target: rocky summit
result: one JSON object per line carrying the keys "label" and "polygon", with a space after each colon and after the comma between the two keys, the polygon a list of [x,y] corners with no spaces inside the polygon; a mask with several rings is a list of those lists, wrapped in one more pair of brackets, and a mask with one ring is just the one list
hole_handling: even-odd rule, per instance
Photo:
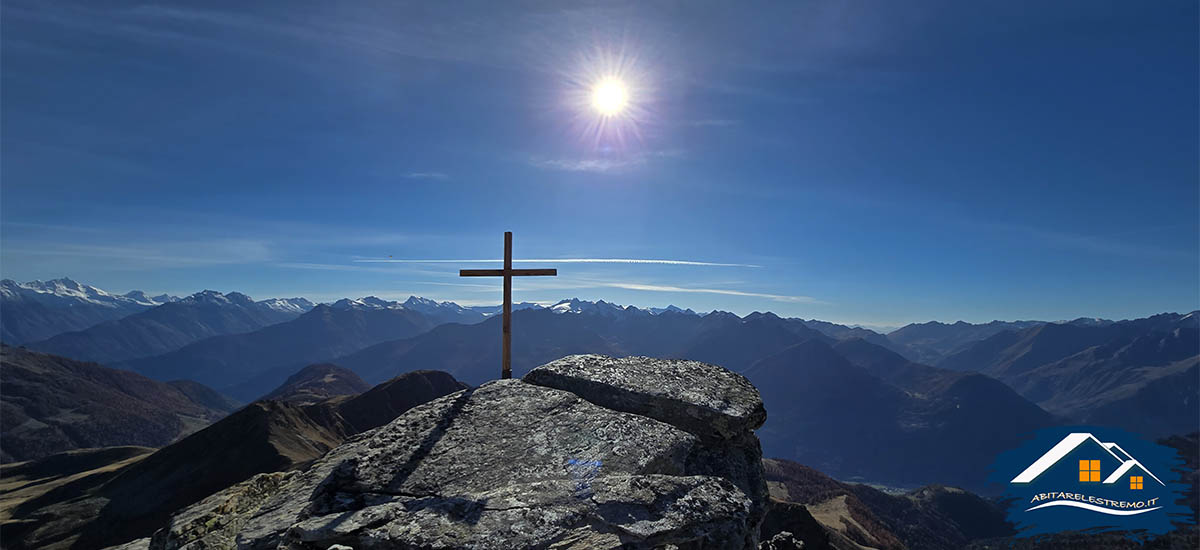
{"label": "rocky summit", "polygon": [[260,549],[395,548],[447,549],[456,548],[756,548],[767,495],[758,439],[753,433],[766,419],[757,390],[738,374],[699,362],[587,355],[567,357],[533,370],[524,379],[495,381],[418,406],[385,425],[352,438],[301,472],[261,474],[216,494],[174,515],[149,541],[150,548]]}

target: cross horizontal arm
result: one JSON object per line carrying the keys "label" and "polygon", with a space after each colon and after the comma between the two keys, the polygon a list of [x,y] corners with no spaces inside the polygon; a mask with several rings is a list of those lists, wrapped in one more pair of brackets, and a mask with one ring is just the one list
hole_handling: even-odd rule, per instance
{"label": "cross horizontal arm", "polygon": [[468,277],[491,276],[557,276],[557,269],[512,269],[508,270],[500,269],[466,269],[460,270],[460,276]]}
{"label": "cross horizontal arm", "polygon": [[490,276],[504,276],[504,270],[500,269],[462,269],[460,272],[460,276],[467,277]]}

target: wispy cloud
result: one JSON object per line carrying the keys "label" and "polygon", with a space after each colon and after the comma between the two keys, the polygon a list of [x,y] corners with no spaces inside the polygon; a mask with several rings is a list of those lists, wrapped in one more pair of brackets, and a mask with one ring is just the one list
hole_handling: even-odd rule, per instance
{"label": "wispy cloud", "polygon": [[644,164],[645,160],[639,157],[631,159],[553,159],[546,160],[534,159],[529,162],[537,168],[574,172],[611,173],[637,165]]}
{"label": "wispy cloud", "polygon": [[404,175],[405,178],[410,179],[439,180],[450,180],[450,175],[440,172],[411,172]]}
{"label": "wispy cloud", "polygon": [[389,273],[394,273],[395,271],[391,269],[380,267],[350,265],[303,262],[280,262],[273,265],[280,268],[325,271],[364,272]]}
{"label": "wispy cloud", "polygon": [[489,291],[493,291],[497,288],[495,284],[488,285],[486,284],[464,283],[453,283],[429,281],[418,281],[413,284],[422,285],[445,286],[455,287],[477,289],[483,289]]}
{"label": "wispy cloud", "polygon": [[[689,266],[728,267],[760,268],[760,265],[737,263],[727,263],[681,260],[663,259],[607,258],[578,258],[554,259],[513,259],[512,263],[583,263],[616,264],[651,264]],[[501,263],[503,259],[357,259],[353,262],[362,263],[424,263],[428,264],[441,263]]]}
{"label": "wispy cloud", "polygon": [[5,256],[18,264],[26,261],[43,262],[55,259],[65,259],[77,263],[85,263],[93,268],[103,267],[109,270],[133,270],[158,267],[176,267],[256,263],[270,260],[272,256],[269,242],[245,239],[219,239],[207,241],[182,241],[160,242],[125,245],[81,244],[54,242],[33,243],[22,246],[5,248]]}
{"label": "wispy cloud", "polygon": [[712,294],[736,296],[762,298],[780,302],[818,304],[826,303],[808,296],[785,295],[751,292],[728,289],[682,287],[666,285],[647,284],[626,282],[598,282],[598,286],[642,291],[663,292]]}
{"label": "wispy cloud", "polygon": [[679,158],[683,156],[683,151],[674,149],[644,152],[622,157],[608,158],[574,159],[548,159],[536,158],[530,159],[529,164],[535,167],[543,169],[576,172],[607,173],[618,173],[634,167],[644,165],[654,159]]}

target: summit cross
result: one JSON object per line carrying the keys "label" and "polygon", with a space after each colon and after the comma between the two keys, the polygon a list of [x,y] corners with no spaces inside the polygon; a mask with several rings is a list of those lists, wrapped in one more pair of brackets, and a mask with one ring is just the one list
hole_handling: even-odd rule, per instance
{"label": "summit cross", "polygon": [[512,276],[557,276],[557,269],[512,269],[512,232],[504,232],[504,252],[503,269],[460,269],[460,276],[465,277],[496,276],[503,277],[502,334],[502,368],[501,379],[511,379],[511,338]]}

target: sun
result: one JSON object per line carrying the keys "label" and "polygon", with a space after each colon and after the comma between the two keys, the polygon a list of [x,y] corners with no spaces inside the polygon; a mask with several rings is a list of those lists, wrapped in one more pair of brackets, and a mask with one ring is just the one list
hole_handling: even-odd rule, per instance
{"label": "sun", "polygon": [[638,48],[622,46],[606,48],[598,47],[576,51],[571,59],[557,60],[554,65],[562,79],[561,100],[548,103],[557,111],[561,109],[566,116],[570,130],[599,151],[609,155],[622,151],[631,151],[644,140],[656,121],[656,97],[659,89],[649,64],[637,54]]}
{"label": "sun", "polygon": [[601,115],[609,117],[618,115],[626,108],[629,98],[628,90],[624,83],[614,78],[607,78],[596,84],[592,91],[591,100],[592,105]]}

